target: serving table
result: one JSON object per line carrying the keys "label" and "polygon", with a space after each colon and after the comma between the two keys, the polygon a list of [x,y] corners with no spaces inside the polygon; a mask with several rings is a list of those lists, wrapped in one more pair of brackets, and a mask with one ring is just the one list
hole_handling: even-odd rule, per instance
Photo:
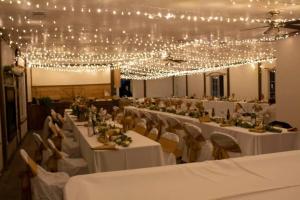
{"label": "serving table", "polygon": [[125,107],[125,113],[129,110],[134,110],[141,113],[146,112],[157,114],[165,118],[171,117],[176,118],[182,122],[188,122],[193,124],[201,128],[203,136],[208,140],[212,133],[216,131],[228,134],[234,137],[237,141],[240,146],[242,151],[242,155],[256,155],[261,154],[278,152],[298,149],[297,140],[298,135],[299,137],[299,132],[289,132],[285,129],[280,133],[267,132],[261,133],[251,132],[247,129],[240,127],[222,127],[218,124],[214,122],[200,122],[198,119],[187,116],[179,115],[171,113],[164,112],[151,110],[148,109],[138,108],[131,106]]}
{"label": "serving table", "polygon": [[255,156],[251,156],[215,161],[209,161],[198,163],[193,163],[143,169],[129,170],[116,172],[100,173],[72,177],[67,183],[64,190],[64,200],[96,200],[100,199],[111,200],[129,199],[132,200],[180,200],[185,199],[194,200],[217,199],[244,200],[248,199],[263,200],[269,199],[276,200],[288,199],[291,200],[298,200],[300,195],[300,151],[292,151]]}
{"label": "serving table", "polygon": [[75,135],[76,139],[79,143],[81,152],[83,158],[87,161],[90,173],[122,170],[131,169],[150,167],[159,166],[163,165],[163,155],[161,145],[158,143],[133,131],[129,131],[125,134],[132,138],[132,143],[127,147],[117,146],[117,150],[94,150],[93,148],[101,146],[101,143],[97,139],[97,135],[88,136],[88,128],[83,125],[88,122],[76,122],[76,117],[69,114],[65,114],[67,120],[71,121]]}

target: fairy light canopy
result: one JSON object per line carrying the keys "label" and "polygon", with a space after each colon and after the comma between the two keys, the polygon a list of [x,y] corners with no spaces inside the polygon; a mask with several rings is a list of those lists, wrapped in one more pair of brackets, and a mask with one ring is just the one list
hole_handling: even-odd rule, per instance
{"label": "fairy light canopy", "polygon": [[281,30],[279,35],[270,34],[262,35],[264,29],[246,30],[255,27],[264,26],[272,21],[267,13],[272,10],[280,11],[280,15],[275,17],[280,21],[294,21],[300,19],[300,1],[296,0],[217,0],[213,1],[199,0],[153,0],[149,1],[131,0],[110,0],[106,1],[90,0],[75,1],[51,0],[0,0],[0,35],[7,35],[10,44],[19,48],[30,67],[34,67],[62,71],[95,71],[119,68],[123,78],[134,79],[151,79],[210,71],[236,66],[243,64],[275,60],[273,44],[276,40],[288,37],[286,28]]}

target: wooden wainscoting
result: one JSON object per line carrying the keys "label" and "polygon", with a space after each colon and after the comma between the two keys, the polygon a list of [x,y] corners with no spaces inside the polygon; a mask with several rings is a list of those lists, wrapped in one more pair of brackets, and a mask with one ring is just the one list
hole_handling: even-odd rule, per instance
{"label": "wooden wainscoting", "polygon": [[43,97],[49,97],[54,100],[68,100],[72,99],[76,96],[84,96],[90,98],[104,98],[104,94],[106,90],[110,95],[111,93],[111,85],[109,84],[92,84],[90,85],[70,85],[48,86],[32,86],[32,97],[38,98]]}

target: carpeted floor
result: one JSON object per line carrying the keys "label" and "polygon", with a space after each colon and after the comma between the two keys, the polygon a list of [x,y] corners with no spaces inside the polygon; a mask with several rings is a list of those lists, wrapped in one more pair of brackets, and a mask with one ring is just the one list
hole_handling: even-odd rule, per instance
{"label": "carpeted floor", "polygon": [[[0,177],[0,200],[21,200],[21,181],[20,177],[21,173],[25,171],[26,170],[26,166],[21,157],[19,153],[19,149],[18,149],[13,156],[13,158],[9,164],[8,168],[6,169]],[[29,155],[33,155],[34,149],[35,151],[36,146],[33,139],[32,132],[29,132],[25,137],[22,143],[19,148],[23,148],[27,151]],[[40,131],[37,132],[40,133]]]}

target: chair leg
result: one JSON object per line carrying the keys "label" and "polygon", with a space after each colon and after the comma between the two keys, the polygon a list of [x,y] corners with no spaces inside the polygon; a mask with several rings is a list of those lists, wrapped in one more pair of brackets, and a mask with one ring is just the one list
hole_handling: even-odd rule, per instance
{"label": "chair leg", "polygon": [[21,199],[24,200],[30,200],[32,199],[31,188],[31,184],[30,180],[32,176],[30,170],[26,170],[25,172],[21,172],[20,174],[21,184],[21,188],[22,192]]}

